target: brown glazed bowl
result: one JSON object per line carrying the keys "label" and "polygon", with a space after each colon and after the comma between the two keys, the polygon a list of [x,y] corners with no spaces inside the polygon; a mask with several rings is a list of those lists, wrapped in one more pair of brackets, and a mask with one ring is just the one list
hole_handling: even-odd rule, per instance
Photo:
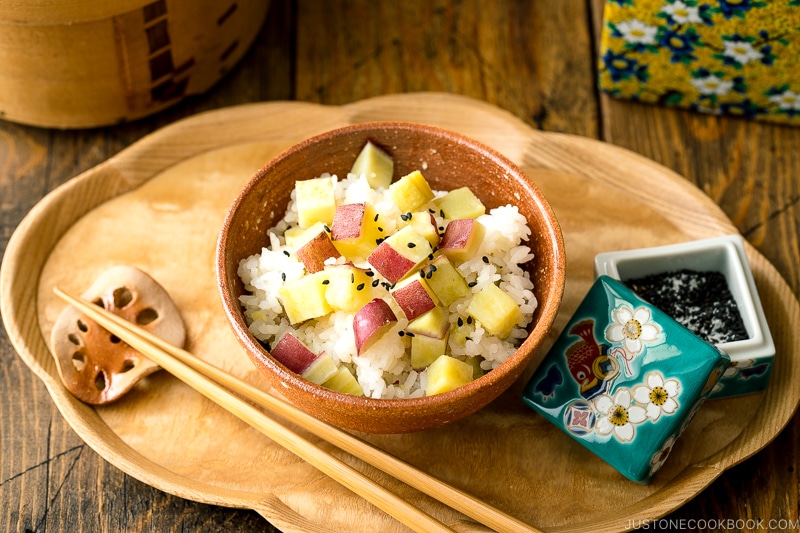
{"label": "brown glazed bowl", "polygon": [[[301,409],[336,426],[368,433],[408,433],[438,427],[476,412],[488,404],[513,384],[531,362],[553,323],[561,303],[565,282],[565,250],[560,226],[550,206],[538,188],[516,165],[495,151],[462,135],[425,125],[397,122],[372,122],[343,127],[306,140],[284,151],[261,168],[238,195],[226,216],[217,245],[217,278],[225,311],[235,334],[253,362],[263,373],[277,391]],[[411,399],[375,399],[334,392],[304,379],[273,359],[267,349],[249,333],[238,298],[245,291],[236,271],[241,260],[257,253],[268,244],[267,231],[283,217],[296,180],[313,178],[327,172],[344,178],[367,139],[380,146],[394,156],[396,178],[420,169],[434,190],[449,190],[468,185],[489,209],[502,205],[515,204],[525,216],[532,231],[529,243],[534,257],[528,266],[538,304],[528,336],[511,356],[497,368],[468,384],[446,393]]]}

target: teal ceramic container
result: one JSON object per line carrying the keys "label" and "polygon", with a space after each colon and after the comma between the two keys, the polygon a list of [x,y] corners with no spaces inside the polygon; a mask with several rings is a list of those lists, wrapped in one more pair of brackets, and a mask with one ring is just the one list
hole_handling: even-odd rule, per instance
{"label": "teal ceramic container", "polygon": [[675,442],[731,363],[729,357],[715,346],[701,339],[666,314],[640,298],[622,283],[607,276],[600,275],[526,386],[522,397],[525,403],[633,481],[646,484],[664,463]]}

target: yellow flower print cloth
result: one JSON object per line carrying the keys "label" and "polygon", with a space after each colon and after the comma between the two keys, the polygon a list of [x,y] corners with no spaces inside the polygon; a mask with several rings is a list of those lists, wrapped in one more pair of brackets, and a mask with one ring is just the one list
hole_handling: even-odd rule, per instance
{"label": "yellow flower print cloth", "polygon": [[605,7],[599,62],[598,88],[614,97],[683,108],[709,113],[731,115],[790,124],[800,124],[800,0],[608,0]]}

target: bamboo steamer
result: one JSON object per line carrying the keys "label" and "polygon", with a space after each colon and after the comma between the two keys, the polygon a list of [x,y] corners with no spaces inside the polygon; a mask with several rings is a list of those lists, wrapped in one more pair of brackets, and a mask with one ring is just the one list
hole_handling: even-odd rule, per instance
{"label": "bamboo steamer", "polygon": [[204,92],[223,77],[243,56],[261,28],[269,6],[269,0],[29,0],[0,0],[0,118],[30,125],[59,128],[83,128],[107,125],[138,119],[169,107],[187,96]]}

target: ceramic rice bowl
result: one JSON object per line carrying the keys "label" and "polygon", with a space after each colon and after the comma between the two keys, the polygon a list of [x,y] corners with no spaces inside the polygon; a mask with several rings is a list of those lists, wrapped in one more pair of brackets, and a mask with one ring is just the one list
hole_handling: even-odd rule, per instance
{"label": "ceramic rice bowl", "polygon": [[[439,427],[472,414],[487,405],[513,384],[528,366],[551,328],[561,303],[565,281],[565,254],[562,234],[554,212],[538,188],[516,165],[495,151],[462,135],[425,125],[396,122],[379,122],[353,125],[327,132],[290,147],[261,168],[238,195],[226,216],[217,245],[217,277],[223,305],[233,331],[256,367],[266,376],[275,390],[302,409],[320,419],[340,427],[370,433],[407,433]],[[418,398],[378,399],[336,392],[306,380],[279,363],[249,331],[239,299],[246,291],[236,271],[241,260],[259,252],[269,244],[267,233],[284,215],[296,180],[316,178],[326,172],[345,177],[357,155],[368,140],[386,150],[394,159],[394,180],[415,170],[421,170],[434,190],[450,190],[467,185],[489,209],[510,204],[515,205],[527,219],[531,234],[528,244],[535,258],[525,266],[533,283],[537,306],[526,337],[515,352],[497,367],[471,382],[448,392]]]}

